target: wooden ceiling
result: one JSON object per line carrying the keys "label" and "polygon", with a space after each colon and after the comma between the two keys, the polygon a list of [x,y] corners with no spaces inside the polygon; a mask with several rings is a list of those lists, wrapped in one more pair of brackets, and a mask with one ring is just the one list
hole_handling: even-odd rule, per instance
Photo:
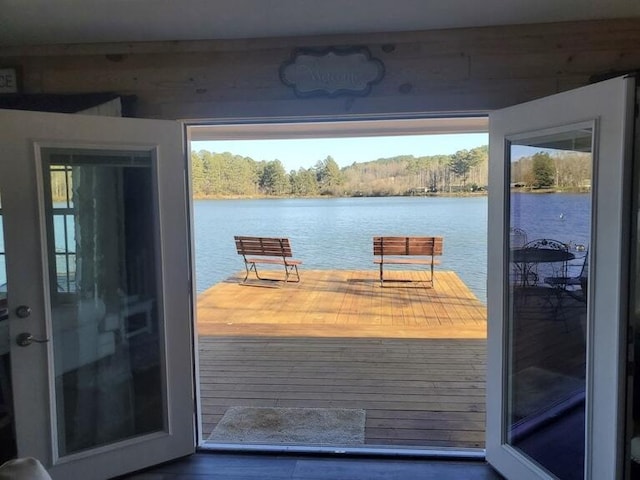
{"label": "wooden ceiling", "polygon": [[67,0],[63,1],[39,0],[1,0],[0,5],[0,46],[18,46],[86,43],[226,39],[407,31],[499,25],[541,23],[632,17],[640,17],[640,2],[636,0],[510,0],[437,0],[282,0]]}

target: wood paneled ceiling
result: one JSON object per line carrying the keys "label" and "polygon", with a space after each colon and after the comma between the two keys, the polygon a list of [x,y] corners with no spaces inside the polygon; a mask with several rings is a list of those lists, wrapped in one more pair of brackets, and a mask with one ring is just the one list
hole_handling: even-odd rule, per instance
{"label": "wood paneled ceiling", "polygon": [[12,46],[145,41],[230,39],[360,33],[391,32],[484,26],[619,18],[640,16],[640,0],[362,0],[65,0],[0,0],[0,46]]}

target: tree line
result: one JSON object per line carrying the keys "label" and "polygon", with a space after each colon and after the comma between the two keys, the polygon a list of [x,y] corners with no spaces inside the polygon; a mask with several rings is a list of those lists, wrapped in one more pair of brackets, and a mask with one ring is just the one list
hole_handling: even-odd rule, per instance
{"label": "tree line", "polygon": [[335,160],[330,156],[316,162],[315,166],[287,172],[279,159],[258,161],[227,152],[217,153],[204,150],[191,153],[193,195],[198,198],[209,198],[239,196],[377,196],[410,195],[481,191],[487,186],[488,154],[487,145],[469,150],[461,150],[451,155],[440,155],[416,157],[412,155],[404,155],[387,158],[381,158],[340,168]]}
{"label": "tree line", "polygon": [[573,152],[556,152],[552,153],[540,151],[530,156],[521,157],[511,165],[511,182],[514,187],[534,190],[539,189],[551,189],[569,191],[587,191],[591,189],[592,167],[591,153]]}
{"label": "tree line", "polygon": [[[192,187],[194,198],[285,196],[307,197],[324,195],[335,196],[383,196],[443,194],[466,192],[476,192],[485,190],[488,182],[488,149],[486,145],[469,150],[460,150],[450,155],[417,156],[403,155],[353,164],[343,168],[330,156],[316,162],[315,166],[286,172],[280,160],[256,160],[227,152],[215,153],[204,150],[191,153],[192,167]],[[512,186],[525,189],[554,189],[568,191],[581,191],[591,189],[591,154],[576,152],[561,152],[552,154],[542,151],[529,156],[521,158],[511,163],[511,178]],[[73,177],[62,172],[52,172],[51,179],[53,199],[57,201],[65,199]]]}

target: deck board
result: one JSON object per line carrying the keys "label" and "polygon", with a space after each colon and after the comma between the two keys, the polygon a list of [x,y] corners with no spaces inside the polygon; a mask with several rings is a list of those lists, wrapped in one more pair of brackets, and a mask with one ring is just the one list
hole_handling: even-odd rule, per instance
{"label": "deck board", "polygon": [[[436,271],[434,288],[427,288],[421,283],[390,283],[380,288],[377,271],[303,271],[301,283],[290,283],[278,288],[239,285],[240,274],[207,290],[198,299],[198,319],[201,403],[203,411],[203,437],[207,437],[229,406],[317,407],[322,408],[361,408],[366,410],[365,443],[371,445],[439,446],[468,448],[484,447],[486,326],[486,308],[453,272]],[[422,273],[402,271],[397,276],[419,279]]]}

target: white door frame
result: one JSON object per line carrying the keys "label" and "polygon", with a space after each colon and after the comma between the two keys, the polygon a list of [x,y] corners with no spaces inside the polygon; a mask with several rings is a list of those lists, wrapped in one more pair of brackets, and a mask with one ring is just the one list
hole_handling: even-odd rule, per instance
{"label": "white door frame", "polygon": [[[195,450],[193,380],[193,334],[191,318],[191,301],[185,165],[181,126],[178,122],[0,110],[0,123],[3,127],[0,137],[3,148],[0,170],[6,243],[12,368],[18,455],[37,457],[49,468],[54,478],[102,478],[118,475],[191,453]],[[165,430],[57,459],[55,436],[55,414],[51,344],[16,347],[15,338],[18,333],[26,331],[37,337],[51,337],[51,324],[47,282],[48,276],[46,237],[44,231],[43,190],[41,182],[39,153],[42,146],[88,147],[106,150],[143,150],[151,153],[158,201],[160,242],[162,263],[161,307],[164,320],[164,384],[168,416]],[[31,305],[32,315],[22,320],[14,313],[17,305]]]}
{"label": "white door frame", "polygon": [[547,474],[505,442],[505,393],[506,360],[504,353],[508,333],[505,329],[506,303],[506,273],[508,260],[506,201],[509,190],[509,180],[505,174],[505,164],[509,159],[506,137],[584,122],[595,122],[595,152],[593,223],[595,245],[590,250],[593,278],[590,282],[591,311],[587,329],[587,373],[585,479],[619,479],[623,449],[621,436],[624,413],[625,320],[627,313],[630,203],[630,162],[632,145],[634,80],[630,78],[618,78],[498,111],[490,115],[490,151],[488,293],[487,430],[487,460],[508,478],[527,479],[549,478]]}

